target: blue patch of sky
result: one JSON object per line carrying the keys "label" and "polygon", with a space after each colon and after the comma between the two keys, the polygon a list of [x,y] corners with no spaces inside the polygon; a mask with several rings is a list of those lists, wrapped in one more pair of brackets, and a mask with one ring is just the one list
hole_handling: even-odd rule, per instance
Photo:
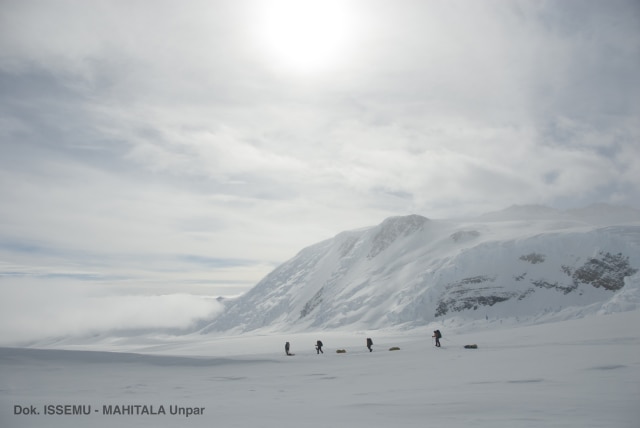
{"label": "blue patch of sky", "polygon": [[129,277],[117,275],[107,275],[88,273],[71,273],[63,272],[61,273],[52,273],[32,275],[30,276],[36,276],[41,278],[50,279],[73,279],[85,281],[119,281],[132,279]]}
{"label": "blue patch of sky", "polygon": [[0,277],[15,278],[24,278],[28,277],[32,278],[49,279],[72,279],[84,281],[122,281],[132,279],[129,277],[118,275],[107,275],[91,273],[77,273],[69,272],[47,273],[13,270],[8,271],[0,271]]}
{"label": "blue patch of sky", "polygon": [[[21,241],[6,239],[0,239],[0,249],[8,252],[37,255],[58,256],[75,259],[80,259],[103,260],[106,258],[113,259],[114,255],[108,256],[104,255],[90,254],[85,251],[77,252],[59,249],[28,241]],[[204,256],[192,254],[183,254],[164,256],[138,254],[134,257],[141,263],[171,259],[180,262],[200,265],[215,268],[253,266],[261,261],[250,259],[220,258]],[[115,258],[125,258],[130,259],[134,256],[128,255],[120,255]]]}
{"label": "blue patch of sky", "polygon": [[176,256],[178,260],[183,262],[200,265],[213,268],[238,267],[255,265],[259,261],[248,259],[237,259],[219,258],[187,254],[185,254]]}
{"label": "blue patch of sky", "polygon": [[0,239],[0,250],[4,250],[10,252],[18,253],[35,254],[48,254],[46,255],[59,254],[60,251],[38,244],[27,241],[22,241],[10,240],[6,239]]}
{"label": "blue patch of sky", "polygon": [[560,171],[555,170],[546,173],[543,175],[543,179],[546,184],[555,184],[560,176]]}

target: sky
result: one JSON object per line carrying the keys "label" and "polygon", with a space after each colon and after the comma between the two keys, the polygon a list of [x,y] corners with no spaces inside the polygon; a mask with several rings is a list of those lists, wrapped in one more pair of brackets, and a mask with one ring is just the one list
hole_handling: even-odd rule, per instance
{"label": "sky", "polygon": [[40,313],[44,304],[57,316],[106,312],[131,307],[124,318],[136,316],[138,304],[163,323],[167,313],[182,313],[175,325],[185,326],[191,318],[220,310],[212,297],[239,295],[303,248],[347,230],[377,224],[389,216],[418,214],[435,219],[481,214],[516,204],[542,204],[565,210],[601,202],[639,207],[640,171],[634,167],[640,153],[640,3],[633,0],[583,1],[275,0],[148,1],[0,0],[0,293],[9,323]]}

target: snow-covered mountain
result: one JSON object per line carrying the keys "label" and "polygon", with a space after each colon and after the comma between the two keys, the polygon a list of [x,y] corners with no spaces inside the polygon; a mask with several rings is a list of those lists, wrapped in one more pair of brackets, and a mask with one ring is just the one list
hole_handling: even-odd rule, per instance
{"label": "snow-covered mountain", "polygon": [[640,302],[640,210],[597,205],[578,210],[563,212],[540,206],[514,206],[502,211],[464,220],[433,220],[417,215],[388,218],[377,226],[341,233],[333,238],[308,247],[274,270],[245,295],[227,302],[225,311],[203,328],[202,332],[234,330],[239,332],[264,328],[274,331],[302,331],[307,329],[413,327],[451,318],[474,319],[536,318],[561,314],[567,311],[593,311],[634,309]]}

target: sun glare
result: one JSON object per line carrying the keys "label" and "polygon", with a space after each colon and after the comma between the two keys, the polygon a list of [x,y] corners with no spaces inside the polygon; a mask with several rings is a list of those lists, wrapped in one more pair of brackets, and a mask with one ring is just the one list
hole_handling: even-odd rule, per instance
{"label": "sun glare", "polygon": [[263,12],[259,18],[261,22],[258,27],[260,42],[269,62],[276,67],[294,71],[306,72],[323,70],[339,64],[346,51],[349,40],[351,24],[347,6],[348,2],[339,0],[274,0],[265,2]]}

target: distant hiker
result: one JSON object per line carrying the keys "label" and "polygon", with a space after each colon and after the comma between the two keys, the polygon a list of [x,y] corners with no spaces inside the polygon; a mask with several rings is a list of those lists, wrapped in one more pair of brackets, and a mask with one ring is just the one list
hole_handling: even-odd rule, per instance
{"label": "distant hiker", "polygon": [[323,353],[322,347],[323,345],[322,341],[318,340],[316,344],[316,348],[317,354]]}
{"label": "distant hiker", "polygon": [[372,352],[372,348],[373,342],[371,338],[367,338],[366,340],[367,348],[368,348],[370,352]]}
{"label": "distant hiker", "polygon": [[442,336],[440,331],[435,329],[434,334],[435,335],[431,336],[435,338],[435,345],[436,347],[440,347],[440,340],[439,340]]}
{"label": "distant hiker", "polygon": [[285,351],[286,355],[290,355],[289,351],[290,349],[290,344],[291,343],[287,342],[285,344]]}

